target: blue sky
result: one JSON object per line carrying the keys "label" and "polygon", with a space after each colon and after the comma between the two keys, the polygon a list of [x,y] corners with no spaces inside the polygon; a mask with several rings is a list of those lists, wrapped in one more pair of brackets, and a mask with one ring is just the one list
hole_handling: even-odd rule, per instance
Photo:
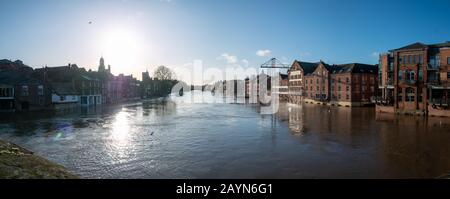
{"label": "blue sky", "polygon": [[345,63],[350,62],[377,63],[377,53],[418,41],[426,43],[437,43],[450,40],[450,1],[446,0],[415,1],[399,0],[395,1],[373,0],[300,0],[295,1],[239,0],[155,0],[151,1],[125,0],[112,1],[100,0],[67,0],[63,1],[51,0],[43,1],[0,0],[0,24],[2,28],[0,32],[0,59],[19,59],[34,67],[65,65],[69,63],[77,63],[80,67],[97,68],[99,56],[103,55],[107,63],[112,65],[113,73],[139,74],[146,69],[153,70],[157,65],[178,66],[188,65],[195,59],[203,60],[204,67],[223,67],[228,65],[257,66],[274,56],[285,62],[291,62],[295,59],[310,61],[324,60],[329,63]]}

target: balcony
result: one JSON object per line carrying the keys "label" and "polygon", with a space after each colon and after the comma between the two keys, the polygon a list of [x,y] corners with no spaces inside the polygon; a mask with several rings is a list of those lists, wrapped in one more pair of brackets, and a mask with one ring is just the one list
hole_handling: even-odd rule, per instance
{"label": "balcony", "polygon": [[427,70],[439,70],[439,67],[441,67],[437,64],[428,64],[427,66]]}
{"label": "balcony", "polygon": [[418,82],[414,79],[404,79],[399,81],[401,82],[399,83],[410,85],[414,85]]}

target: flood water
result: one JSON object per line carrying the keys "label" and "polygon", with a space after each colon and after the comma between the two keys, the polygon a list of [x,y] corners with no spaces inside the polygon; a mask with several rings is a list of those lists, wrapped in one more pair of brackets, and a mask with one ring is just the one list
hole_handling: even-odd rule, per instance
{"label": "flood water", "polygon": [[[360,108],[330,107],[310,104],[298,105],[281,104],[278,113],[274,115],[261,115],[259,106],[252,104],[243,104],[238,100],[234,103],[223,103],[224,97],[212,96],[208,93],[196,92],[195,94],[187,93],[182,97],[173,97],[165,99],[157,99],[117,106],[92,108],[62,113],[39,113],[17,114],[1,117],[0,122],[0,139],[11,141],[33,151],[39,155],[64,166],[74,173],[86,178],[433,178],[450,172],[450,118],[430,118],[384,114],[375,114],[374,108]],[[196,103],[190,103],[193,95]]]}

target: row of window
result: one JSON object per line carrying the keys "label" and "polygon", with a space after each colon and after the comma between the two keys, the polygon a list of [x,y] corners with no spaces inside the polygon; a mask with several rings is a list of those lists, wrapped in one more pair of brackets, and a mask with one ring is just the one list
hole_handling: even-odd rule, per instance
{"label": "row of window", "polygon": [[[315,94],[315,96],[312,92],[310,95],[311,98],[315,98],[314,97],[317,99],[325,99],[328,97],[324,94]],[[337,98],[336,95],[333,94],[332,97],[333,100],[337,100],[335,99],[341,100],[342,98],[341,99],[341,94],[338,94]],[[350,95],[348,94],[344,95],[346,96],[345,99],[348,100],[350,99]]]}
{"label": "row of window", "polygon": [[[24,86],[21,87],[21,96],[29,96],[29,87],[24,85]],[[42,85],[38,85],[40,86],[37,86],[37,94],[40,96],[44,95],[44,90]]]}
{"label": "row of window", "polygon": [[413,64],[423,64],[423,55],[421,54],[417,55],[407,55],[399,57],[399,63],[404,64],[402,65]]}
{"label": "row of window", "polygon": [[[409,81],[415,81],[416,79],[416,72],[412,70],[404,70],[406,71],[400,70],[398,73],[398,80],[400,81],[404,80]],[[419,81],[422,81],[423,79],[423,70],[419,68],[417,77]]]}
{"label": "row of window", "polygon": [[13,97],[13,88],[0,88],[0,97]]}
{"label": "row of window", "polygon": [[[405,91],[406,95],[404,101],[409,102],[414,102],[415,100],[416,94],[414,88],[406,88]],[[403,94],[402,89],[399,89],[397,97],[398,102],[399,101],[403,101]],[[418,94],[418,102],[422,102],[422,95],[419,89]]]}
{"label": "row of window", "polygon": [[[375,78],[371,76],[370,78],[370,82],[371,84],[375,84]],[[366,84],[367,83],[367,79],[366,78],[362,78],[362,80],[361,78],[362,84]],[[309,81],[307,80],[306,79],[305,84],[309,84],[307,83],[313,84],[313,80],[311,78]],[[351,78],[347,77],[345,82],[348,83],[350,83],[350,79]],[[331,84],[334,84],[335,83],[335,79],[331,79]],[[325,83],[326,81],[326,79],[324,78],[322,78],[322,83]],[[358,78],[354,78],[354,81],[357,82],[358,82],[359,79]],[[319,79],[316,79],[316,84],[319,84]],[[337,81],[340,82],[341,82],[341,78],[337,78]]]}

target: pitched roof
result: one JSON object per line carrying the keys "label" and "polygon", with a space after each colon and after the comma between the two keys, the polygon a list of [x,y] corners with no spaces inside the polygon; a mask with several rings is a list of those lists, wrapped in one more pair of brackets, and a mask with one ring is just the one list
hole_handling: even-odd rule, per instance
{"label": "pitched roof", "polygon": [[428,47],[426,46],[428,45],[418,42],[414,43],[400,48],[394,49],[394,50],[398,51],[396,50],[407,50],[420,49]]}
{"label": "pitched roof", "polygon": [[427,47],[434,48],[450,47],[450,41],[446,41],[448,42],[433,44],[426,44],[418,42],[412,44],[399,48],[390,51],[408,50],[422,49]]}
{"label": "pitched roof", "polygon": [[314,72],[314,71],[319,64],[319,62],[315,63],[309,62],[304,62],[296,60],[294,61],[297,62],[303,70],[304,74],[306,75],[311,73]]}
{"label": "pitched roof", "polygon": [[25,84],[42,84],[40,83],[42,82],[37,79],[33,78],[29,75],[22,73],[21,73],[14,71],[1,71],[0,74],[0,84],[14,85]]}
{"label": "pitched roof", "polygon": [[72,83],[70,82],[51,82],[50,84],[53,91],[59,95],[76,95],[77,93],[77,92],[74,88]]}
{"label": "pitched roof", "polygon": [[372,65],[357,63],[348,63],[350,64],[346,64],[334,65],[336,66],[336,70],[332,72],[335,73],[367,73],[376,74],[378,70],[378,66],[376,65]]}
{"label": "pitched roof", "polygon": [[450,47],[450,41],[448,41],[443,43],[433,44],[432,44],[428,46],[440,48],[443,47]]}
{"label": "pitched roof", "polygon": [[283,79],[288,79],[288,75],[286,74],[280,73],[280,78]]}

